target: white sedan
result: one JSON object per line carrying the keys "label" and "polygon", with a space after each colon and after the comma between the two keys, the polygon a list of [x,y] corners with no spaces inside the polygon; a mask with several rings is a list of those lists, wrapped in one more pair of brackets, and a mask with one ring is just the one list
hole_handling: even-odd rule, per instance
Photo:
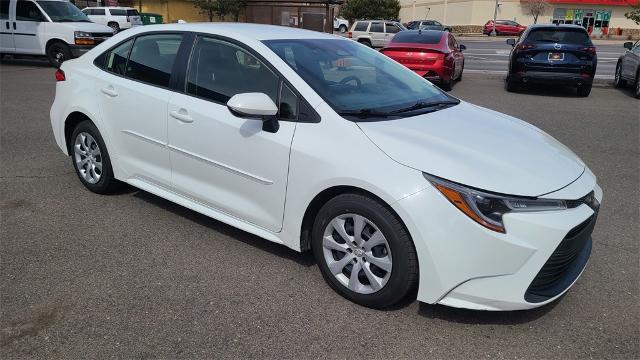
{"label": "white sedan", "polygon": [[56,143],[71,159],[80,181],[91,191],[105,195],[124,182],[261,237],[299,251],[312,250],[326,282],[341,295],[357,303],[374,308],[390,307],[412,295],[422,302],[485,310],[509,310],[533,308],[556,300],[579,278],[590,256],[592,232],[603,195],[594,175],[574,153],[544,132],[521,120],[458,100],[391,59],[354,41],[321,33],[283,27],[252,24],[169,24],[136,28],[112,37],[80,58],[65,62],[57,72],[56,96],[50,114]]}

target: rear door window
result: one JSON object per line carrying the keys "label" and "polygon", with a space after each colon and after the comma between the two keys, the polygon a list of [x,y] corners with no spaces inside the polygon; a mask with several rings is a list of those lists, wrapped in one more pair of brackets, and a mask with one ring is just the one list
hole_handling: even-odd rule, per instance
{"label": "rear door window", "polygon": [[372,22],[370,27],[369,32],[385,33],[384,32],[384,30],[383,23],[379,22]]}
{"label": "rear door window", "polygon": [[8,19],[9,17],[9,7],[10,3],[9,0],[0,0],[0,19]]}
{"label": "rear door window", "polygon": [[126,16],[126,11],[121,9],[110,9],[110,14],[113,16]]}
{"label": "rear door window", "polygon": [[385,25],[386,29],[386,33],[394,33],[394,34],[399,32],[401,30],[393,23],[386,23]]}
{"label": "rear door window", "polygon": [[130,53],[125,76],[129,78],[137,80],[153,85],[164,87],[168,87],[174,62],[182,40],[182,34],[156,34],[140,36],[136,38]]}
{"label": "rear door window", "polygon": [[129,9],[125,11],[128,16],[139,16],[139,14],[137,10],[133,9]]}
{"label": "rear door window", "polygon": [[105,9],[92,9],[91,15],[105,15]]}

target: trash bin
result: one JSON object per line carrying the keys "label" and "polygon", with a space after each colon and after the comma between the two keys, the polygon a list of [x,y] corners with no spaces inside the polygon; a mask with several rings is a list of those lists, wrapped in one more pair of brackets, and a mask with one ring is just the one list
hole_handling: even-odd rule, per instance
{"label": "trash bin", "polygon": [[163,19],[162,15],[153,13],[140,13],[141,18],[144,25],[148,25],[161,24],[163,23]]}

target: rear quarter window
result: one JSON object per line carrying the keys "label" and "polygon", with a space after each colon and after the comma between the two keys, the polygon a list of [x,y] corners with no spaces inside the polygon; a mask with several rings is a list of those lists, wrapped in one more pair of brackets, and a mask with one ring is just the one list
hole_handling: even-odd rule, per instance
{"label": "rear quarter window", "polygon": [[368,27],[368,22],[357,22],[355,26],[353,31],[366,31]]}
{"label": "rear quarter window", "polygon": [[578,29],[535,29],[530,31],[530,32],[525,40],[527,42],[539,42],[575,44],[584,45],[591,45],[591,40],[585,31]]}

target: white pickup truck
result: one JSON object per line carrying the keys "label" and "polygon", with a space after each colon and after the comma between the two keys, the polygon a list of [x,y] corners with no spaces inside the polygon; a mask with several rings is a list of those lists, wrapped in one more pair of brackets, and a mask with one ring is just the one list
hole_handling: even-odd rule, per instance
{"label": "white pickup truck", "polygon": [[349,28],[349,24],[348,20],[342,18],[334,17],[333,24],[333,25],[334,30],[338,30],[342,33],[345,33],[348,29]]}

